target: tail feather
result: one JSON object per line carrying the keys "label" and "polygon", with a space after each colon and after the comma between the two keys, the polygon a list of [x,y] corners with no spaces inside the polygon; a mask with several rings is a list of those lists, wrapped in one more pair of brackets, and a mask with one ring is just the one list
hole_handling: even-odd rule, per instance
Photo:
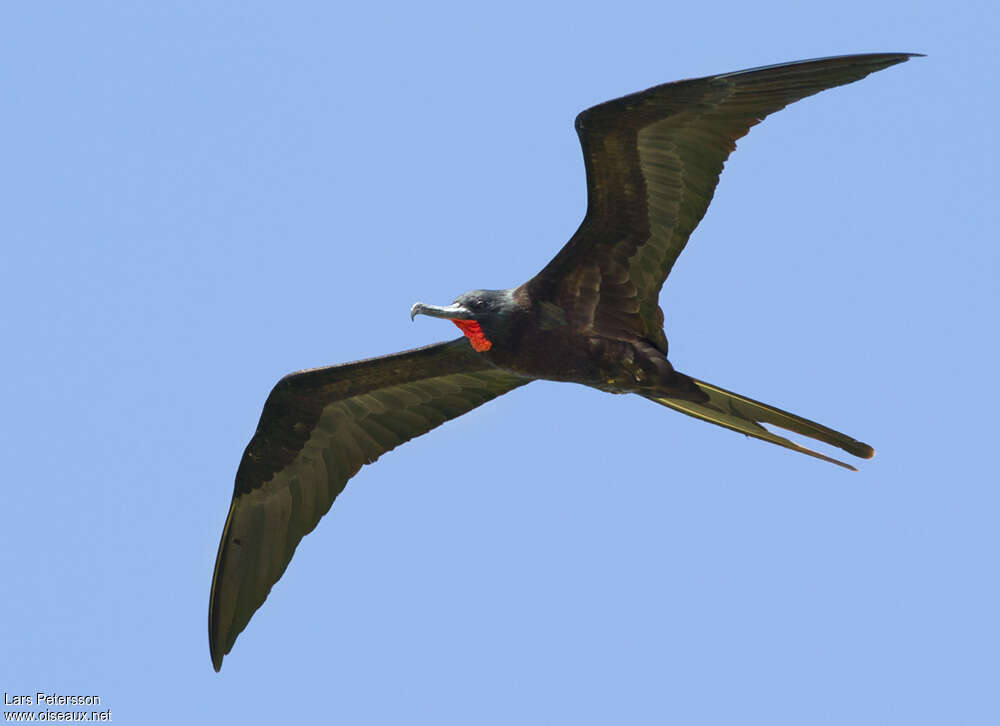
{"label": "tail feather", "polygon": [[647,395],[650,400],[699,419],[856,471],[855,467],[795,443],[770,431],[762,425],[766,423],[832,445],[860,458],[870,458],[875,455],[872,447],[834,430],[809,420],[695,379],[690,379],[707,397],[706,401],[696,402],[665,396]]}

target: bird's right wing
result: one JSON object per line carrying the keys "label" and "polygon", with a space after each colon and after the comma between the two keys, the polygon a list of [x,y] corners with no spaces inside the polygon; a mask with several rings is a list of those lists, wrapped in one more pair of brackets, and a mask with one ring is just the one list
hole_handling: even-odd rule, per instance
{"label": "bird's right wing", "polygon": [[385,452],[531,380],[494,368],[462,338],[393,355],[291,374],[275,385],[266,402],[255,434],[246,449],[237,472],[233,498],[219,548],[211,590],[209,614],[209,643],[215,670],[284,571],[301,539],[315,527],[347,482],[364,465],[374,461]]}
{"label": "bird's right wing", "polygon": [[573,237],[542,271],[525,285],[533,299],[556,304],[572,325],[609,335],[643,335],[667,353],[658,298],[661,286],[710,203],[726,159],[753,125],[789,104],[823,90],[849,83],[906,60],[914,54],[884,53],[825,58],[777,65],[664,84],[589,108],[575,119],[586,168],[588,203],[585,219]]}

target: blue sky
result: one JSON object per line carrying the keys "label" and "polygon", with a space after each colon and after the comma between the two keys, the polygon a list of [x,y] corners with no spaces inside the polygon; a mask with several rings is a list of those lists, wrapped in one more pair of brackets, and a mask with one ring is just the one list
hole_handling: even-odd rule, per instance
{"label": "blue sky", "polygon": [[[997,723],[998,636],[996,431],[997,193],[997,11],[992,3],[847,0],[831,6],[766,0],[750,4],[597,3],[336,6],[332,3],[26,3],[0,11],[0,94],[5,99],[0,180],[4,211],[0,261],[3,508],[0,690],[100,696],[118,724],[186,721],[483,724],[535,723],[832,724]],[[873,444],[879,455],[855,474],[700,423],[634,397],[610,396],[572,385],[534,383],[389,454],[357,476],[296,557],[217,675],[208,660],[206,616],[211,573],[238,462],[271,385],[288,371],[387,353],[455,336],[450,324],[407,316],[412,301],[448,302],[466,289],[512,287],[534,274],[572,234],[585,209],[584,171],[571,120],[583,107],[664,81],[804,58],[867,51],[918,51],[929,55],[799,103],[754,129],[730,160],[713,203],[661,295],[674,365],[698,377],[818,420]]]}

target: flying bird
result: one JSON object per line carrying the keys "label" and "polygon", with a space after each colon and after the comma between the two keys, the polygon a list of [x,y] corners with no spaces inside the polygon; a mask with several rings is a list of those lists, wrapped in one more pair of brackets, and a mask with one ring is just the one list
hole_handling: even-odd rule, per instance
{"label": "flying bird", "polygon": [[414,303],[410,313],[451,320],[465,335],[454,340],[369,360],[293,373],[280,380],[268,396],[256,430],[240,461],[212,581],[209,612],[209,648],[215,671],[286,568],[300,540],[315,527],[352,476],[389,450],[501,395],[537,379],[574,382],[612,393],[633,393],[685,414],[850,469],[854,467],[769,431],[765,423],[828,444],[861,459],[875,455],[871,446],[814,422],[681,373],[671,366],[658,296],[665,278],[710,204],[724,164],[738,140],[766,116],[812,94],[854,81],[920,54],[888,53],[843,56],[783,64],[664,84],[586,109],[574,121],[585,160],[588,202],[585,217],[573,237],[539,273],[520,286],[505,290],[477,290],[461,295],[449,306]]}

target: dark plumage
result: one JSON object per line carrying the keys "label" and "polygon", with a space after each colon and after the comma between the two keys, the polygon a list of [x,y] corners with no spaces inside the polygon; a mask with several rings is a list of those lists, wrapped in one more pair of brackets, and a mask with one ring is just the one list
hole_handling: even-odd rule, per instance
{"label": "dark plumage", "polygon": [[466,337],[393,355],[287,375],[273,388],[239,467],[213,578],[209,614],[210,650],[216,670],[288,564],[300,539],[312,530],[354,473],[387,451],[506,392],[537,379],[576,382],[610,392],[635,393],[691,416],[849,468],[848,464],[810,450],[766,430],[766,423],[827,443],[857,457],[871,458],[872,447],[831,429],[695,379],[674,370],[667,358],[668,347],[658,297],[662,283],[710,203],[724,164],[739,138],[766,116],[799,99],[905,61],[914,54],[867,54],[798,62],[666,84],[595,106],[575,119],[587,169],[588,211],[577,232],[544,269],[520,287],[499,291],[472,291],[446,307],[415,304],[411,313],[451,319]]}

